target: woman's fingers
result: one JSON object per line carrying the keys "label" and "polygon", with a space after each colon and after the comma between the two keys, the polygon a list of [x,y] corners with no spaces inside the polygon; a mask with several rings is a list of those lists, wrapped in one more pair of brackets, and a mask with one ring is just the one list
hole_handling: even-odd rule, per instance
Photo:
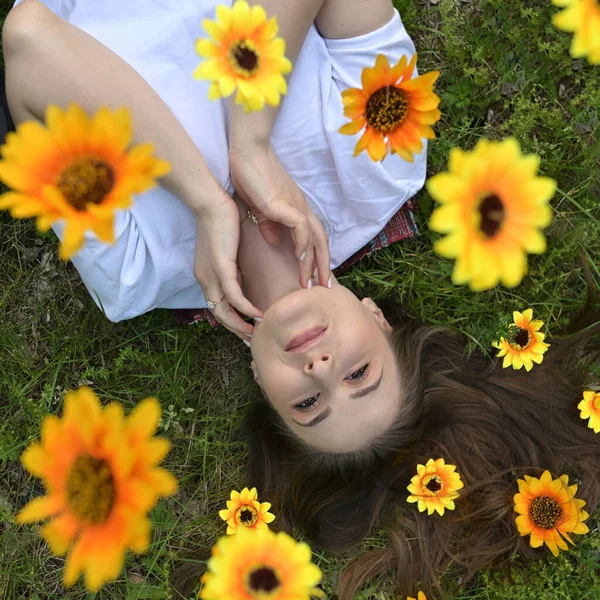
{"label": "woman's fingers", "polygon": [[227,329],[236,335],[241,339],[249,343],[253,333],[253,327],[242,319],[238,313],[231,307],[226,298],[216,306],[213,312],[214,317]]}
{"label": "woman's fingers", "polygon": [[313,214],[310,219],[312,228],[312,238],[314,242],[316,265],[318,272],[319,282],[322,287],[329,287],[332,276],[330,268],[330,255],[328,239],[327,235],[320,221]]}
{"label": "woman's fingers", "polygon": [[238,272],[236,263],[219,263],[216,268],[216,273],[219,279],[221,287],[230,305],[246,316],[253,318],[263,318],[263,313],[252,304],[244,295],[238,280]]}

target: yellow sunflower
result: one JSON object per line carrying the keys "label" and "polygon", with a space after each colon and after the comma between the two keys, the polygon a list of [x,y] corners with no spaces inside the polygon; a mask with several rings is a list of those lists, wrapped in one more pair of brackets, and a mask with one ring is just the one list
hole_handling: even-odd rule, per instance
{"label": "yellow sunflower", "polygon": [[159,402],[153,398],[143,400],[126,419],[120,404],[112,403],[103,409],[93,391],[84,387],[66,394],[63,419],[50,415],[43,421],[41,442],[35,442],[23,453],[22,463],[31,474],[42,479],[47,491],[46,496],[32,500],[17,516],[17,523],[30,523],[52,518],[40,531],[54,554],[61,556],[69,551],[64,578],[65,585],[71,587],[84,572],[86,585],[90,591],[96,591],[106,582],[114,580],[119,574],[128,548],[140,554],[149,546],[150,524],[147,514],[159,498],[173,494],[178,486],[172,474],[157,466],[169,452],[170,444],[166,439],[153,437],[160,415]]}
{"label": "yellow sunflower", "polygon": [[416,598],[408,597],[407,600],[427,600],[427,599],[424,593],[420,591],[418,593],[418,597]]}
{"label": "yellow sunflower", "polygon": [[503,368],[507,368],[511,366],[517,371],[524,366],[527,371],[531,370],[534,362],[538,364],[542,362],[544,354],[551,345],[544,342],[545,334],[539,331],[545,324],[540,320],[532,320],[534,311],[530,308],[522,312],[513,311],[513,322],[510,329],[509,339],[504,338],[491,343],[494,347],[500,350],[497,354],[498,357],[504,357]]}
{"label": "yellow sunflower", "polygon": [[417,474],[411,479],[411,483],[407,488],[411,495],[406,499],[410,503],[418,502],[418,508],[421,513],[427,510],[429,515],[437,511],[440,515],[444,514],[445,509],[455,510],[455,501],[459,496],[458,490],[464,487],[455,465],[446,464],[443,458],[435,459],[431,458],[426,465],[417,464]]}
{"label": "yellow sunflower", "polygon": [[227,509],[221,510],[218,514],[228,525],[226,534],[230,535],[233,534],[241,527],[253,529],[268,529],[268,524],[275,520],[275,516],[267,511],[271,508],[271,504],[267,502],[259,503],[258,500],[257,488],[250,489],[244,488],[241,493],[234,490],[231,493],[230,499],[227,503]]}
{"label": "yellow sunflower", "polygon": [[547,243],[540,230],[549,224],[552,216],[549,201],[556,189],[556,182],[549,178],[536,176],[540,160],[536,155],[523,155],[518,142],[513,137],[500,142],[481,139],[472,152],[464,152],[456,147],[450,151],[449,172],[436,175],[428,181],[428,189],[433,198],[441,204],[432,214],[430,224],[431,230],[448,235],[435,243],[435,250],[444,257],[457,259],[452,276],[454,284],[470,283],[471,289],[478,291],[490,289],[501,281],[510,288],[519,285],[527,270],[526,253],[544,253]]}
{"label": "yellow sunflower", "polygon": [[578,408],[580,411],[580,417],[585,420],[589,418],[588,427],[594,431],[594,433],[600,433],[600,392],[589,390],[583,392],[583,400],[579,403]]}
{"label": "yellow sunflower", "polygon": [[556,27],[567,32],[575,32],[570,50],[571,56],[575,58],[586,56],[591,64],[600,64],[600,0],[552,0],[554,5],[566,9],[554,16],[553,22]]}
{"label": "yellow sunflower", "polygon": [[568,550],[565,540],[573,544],[569,534],[586,534],[589,530],[584,521],[590,516],[583,509],[585,501],[574,498],[578,488],[577,484],[569,486],[569,480],[567,475],[563,475],[558,479],[553,479],[549,471],[545,471],[539,479],[525,474],[525,479],[518,479],[519,493],[514,496],[514,509],[519,515],[516,519],[518,530],[521,536],[530,535],[530,546],[536,548],[546,544],[554,556],[558,555],[559,549]]}
{"label": "yellow sunflower", "polygon": [[320,569],[311,562],[311,550],[307,544],[297,542],[283,532],[275,533],[267,529],[259,529],[252,531],[241,527],[235,536],[224,536],[217,543],[216,550],[208,562],[208,576],[203,578],[203,586],[200,592],[200,599],[207,600],[308,600],[313,596],[323,597],[322,591],[317,588],[322,576]]}
{"label": "yellow sunflower", "polygon": [[212,100],[230,96],[237,88],[236,103],[243,104],[246,111],[258,111],[263,109],[266,103],[273,107],[279,105],[281,95],[287,93],[287,85],[284,75],[291,72],[292,64],[285,56],[285,41],[277,36],[278,28],[276,16],[268,20],[264,9],[258,5],[250,7],[245,0],[237,0],[231,8],[218,4],[216,11],[216,21],[204,20],[202,25],[212,39],[199,39],[196,43],[196,49],[199,55],[206,59],[194,72],[194,78],[211,81],[208,98]]}
{"label": "yellow sunflower", "polygon": [[431,126],[440,119],[441,114],[437,107],[441,100],[432,90],[440,72],[435,71],[413,78],[417,60],[416,53],[409,62],[407,57],[403,56],[395,66],[391,67],[387,57],[380,53],[373,68],[364,68],[362,72],[362,88],[351,88],[342,92],[344,115],[353,120],[340,128],[339,132],[346,135],[353,135],[366,128],[357,143],[354,154],[356,156],[366,149],[372,161],[383,161],[389,150],[412,164],[414,154],[419,154],[423,149],[422,139],[434,139],[435,134]]}
{"label": "yellow sunflower", "polygon": [[132,194],[144,192],[154,186],[158,178],[168,173],[170,168],[167,162],[154,158],[152,144],[139,145],[126,152],[132,140],[131,118],[128,110],[123,108],[113,112],[103,107],[90,119],[78,105],[71,105],[65,112],[56,106],[49,106],[46,115],[46,125],[31,121],[20,124],[16,132],[8,134],[6,143],[1,149],[0,180],[13,190],[0,197],[0,210],[8,209],[15,218],[37,217],[39,231],[46,231],[56,221],[64,219],[66,226],[59,256],[66,260],[81,248],[86,230],[91,230],[102,241],[109,243],[114,241],[114,210],[130,207]]}

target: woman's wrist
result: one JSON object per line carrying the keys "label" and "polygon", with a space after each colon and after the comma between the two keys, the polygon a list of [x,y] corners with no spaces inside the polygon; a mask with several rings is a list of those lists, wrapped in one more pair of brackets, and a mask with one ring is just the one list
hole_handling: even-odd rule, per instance
{"label": "woman's wrist", "polygon": [[201,218],[220,206],[225,202],[234,202],[211,173],[209,176],[194,182],[187,182],[181,185],[180,191],[177,195],[180,200],[189,207],[195,218]]}
{"label": "woman's wrist", "polygon": [[278,108],[266,107],[261,111],[257,112],[245,112],[242,106],[235,104],[232,99],[230,111],[230,154],[233,153],[245,152],[249,149],[269,147],[272,129],[279,111]]}

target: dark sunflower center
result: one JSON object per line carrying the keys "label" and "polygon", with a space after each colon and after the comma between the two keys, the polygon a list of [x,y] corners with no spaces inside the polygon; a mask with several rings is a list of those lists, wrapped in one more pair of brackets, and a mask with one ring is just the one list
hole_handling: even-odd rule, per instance
{"label": "dark sunflower center", "polygon": [[443,483],[440,477],[436,475],[433,475],[430,480],[425,483],[425,488],[431,492],[434,493],[440,492],[443,486]]}
{"label": "dark sunflower center", "polygon": [[91,158],[87,158],[75,162],[68,166],[61,174],[57,183],[58,188],[67,202],[78,211],[83,211],[88,203],[100,204],[112,189],[114,184],[114,172],[111,166],[100,160]]}
{"label": "dark sunflower center", "polygon": [[529,510],[529,516],[534,524],[540,528],[549,530],[555,527],[563,515],[563,511],[561,505],[556,499],[548,497],[536,497],[531,503]]}
{"label": "dark sunflower center", "polygon": [[280,579],[275,571],[269,567],[259,567],[251,572],[248,579],[249,592],[255,597],[260,597],[261,594],[271,594],[277,590],[281,585]]}
{"label": "dark sunflower center", "polygon": [[521,328],[517,328],[517,331],[514,337],[515,344],[521,348],[525,348],[529,344],[530,338],[529,330]]}
{"label": "dark sunflower center", "polygon": [[402,90],[392,86],[386,86],[376,91],[372,94],[367,102],[366,109],[366,119],[369,125],[375,129],[383,133],[387,133],[396,129],[405,119],[408,113],[409,106],[408,95]]}
{"label": "dark sunflower center", "polygon": [[504,206],[501,199],[496,194],[492,194],[485,197],[479,204],[480,222],[480,229],[487,238],[491,238],[495,236],[500,229],[505,218],[505,213]]}
{"label": "dark sunflower center", "polygon": [[112,474],[109,466],[104,460],[95,458],[89,455],[81,455],[74,462],[68,475],[66,484],[68,505],[77,518],[86,523],[94,525],[102,524],[108,519],[113,507],[116,493]]}
{"label": "dark sunflower center", "polygon": [[258,519],[258,514],[255,508],[247,505],[238,509],[236,513],[237,521],[241,524],[247,527],[251,527],[255,525]]}
{"label": "dark sunflower center", "polygon": [[249,76],[255,73],[259,68],[260,63],[258,54],[255,51],[245,40],[241,40],[241,41],[232,46],[230,52],[230,62],[238,74]]}

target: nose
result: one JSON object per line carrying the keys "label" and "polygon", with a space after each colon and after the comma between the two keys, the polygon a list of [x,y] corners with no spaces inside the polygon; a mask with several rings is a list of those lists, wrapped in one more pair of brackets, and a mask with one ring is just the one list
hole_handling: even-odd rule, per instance
{"label": "nose", "polygon": [[331,368],[333,361],[331,353],[319,352],[311,355],[307,355],[305,359],[304,369],[303,369],[306,374],[316,375],[322,372],[327,371]]}

